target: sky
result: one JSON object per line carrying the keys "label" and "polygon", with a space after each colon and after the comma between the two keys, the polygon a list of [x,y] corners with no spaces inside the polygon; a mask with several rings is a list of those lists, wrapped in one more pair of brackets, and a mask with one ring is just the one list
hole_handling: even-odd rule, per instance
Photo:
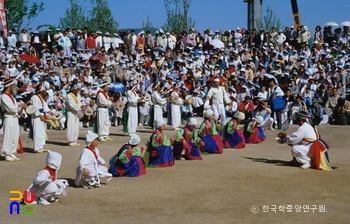
{"label": "sky", "polygon": [[[222,30],[233,29],[237,27],[247,27],[247,4],[240,0],[192,0],[192,4],[188,14],[195,22],[195,29],[202,31],[208,28],[212,30],[218,29]],[[164,6],[163,0],[109,0],[109,4],[114,17],[119,23],[119,29],[132,28],[142,28],[142,22],[147,20],[147,16],[156,28],[160,28],[164,23],[166,19],[166,12]],[[301,20],[301,24],[306,25],[312,32],[317,25],[323,25],[329,21],[340,23],[346,21],[350,21],[350,0],[326,0],[322,1],[316,0],[298,0],[298,4]],[[30,27],[34,29],[39,25],[44,24],[49,24],[58,25],[60,18],[64,16],[66,10],[70,5],[68,0],[42,0],[45,4],[45,9],[35,20]],[[289,26],[294,25],[290,0],[263,0],[263,15],[265,15],[266,9],[269,6],[279,18],[284,26]]]}

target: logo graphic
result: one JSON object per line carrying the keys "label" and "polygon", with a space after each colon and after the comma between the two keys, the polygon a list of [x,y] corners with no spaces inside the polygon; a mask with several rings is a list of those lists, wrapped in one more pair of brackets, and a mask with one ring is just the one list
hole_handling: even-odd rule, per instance
{"label": "logo graphic", "polygon": [[[21,191],[10,191],[10,200],[11,202],[9,206],[9,213],[12,214],[14,213],[14,206],[16,214],[21,214],[19,213],[26,214],[34,214],[34,206],[30,204],[34,201],[34,191],[24,191],[24,198]],[[21,206],[20,205],[21,200],[24,199],[25,204]]]}

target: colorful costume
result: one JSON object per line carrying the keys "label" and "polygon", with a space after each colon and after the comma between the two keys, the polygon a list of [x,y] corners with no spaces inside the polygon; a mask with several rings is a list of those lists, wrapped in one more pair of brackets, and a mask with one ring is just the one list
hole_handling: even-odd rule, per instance
{"label": "colorful costume", "polygon": [[245,142],[245,138],[243,134],[242,130],[241,130],[237,128],[238,124],[236,119],[234,118],[232,118],[226,125],[223,132],[224,132],[224,139],[223,139],[225,147],[230,148],[238,149],[245,148],[246,143]]}
{"label": "colorful costume", "polygon": [[170,167],[174,165],[174,161],[172,149],[170,141],[163,133],[158,130],[155,130],[151,136],[150,138],[150,142],[148,144],[148,148],[146,153],[145,154],[145,164],[148,166],[166,167]]}
{"label": "colorful costume", "polygon": [[247,123],[244,129],[244,132],[245,142],[251,144],[258,144],[265,140],[266,139],[266,135],[265,137],[262,127],[253,126],[252,121],[249,121],[251,122]]}
{"label": "colorful costume", "polygon": [[[123,177],[121,176],[135,177],[146,174],[146,171],[145,166],[143,160],[141,156],[142,152],[146,149],[143,148],[131,148],[131,145],[128,144],[124,144],[117,154],[112,157],[109,162],[110,166],[109,172],[115,177]],[[132,153],[130,150],[132,149]]]}
{"label": "colorful costume", "polygon": [[321,139],[318,132],[316,128],[313,128],[308,122],[304,122],[294,133],[287,137],[287,143],[292,145],[292,153],[295,158],[299,163],[303,164],[302,168],[309,168],[310,166],[318,170],[332,170],[332,167],[330,165],[328,153],[329,146]]}
{"label": "colorful costume", "polygon": [[205,119],[202,123],[200,127],[199,134],[200,137],[204,143],[204,146],[202,150],[203,151],[210,153],[214,153],[221,154],[223,153],[223,145],[222,138],[218,133],[216,129],[216,125],[215,125],[214,121],[209,122],[209,120]]}
{"label": "colorful costume", "polygon": [[[187,127],[187,126],[177,132],[174,147],[174,156],[177,160],[181,159],[182,154],[184,153],[184,155],[185,159],[190,160],[202,160],[198,146],[202,141],[198,136],[198,134],[196,130],[190,131]],[[184,143],[185,140],[185,145]]]}

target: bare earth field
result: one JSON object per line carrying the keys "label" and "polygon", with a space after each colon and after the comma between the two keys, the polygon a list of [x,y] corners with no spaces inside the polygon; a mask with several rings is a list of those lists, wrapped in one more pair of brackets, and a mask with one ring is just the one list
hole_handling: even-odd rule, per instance
{"label": "bare earth field", "polygon": [[[246,149],[241,150],[225,149],[224,155],[205,155],[203,161],[176,161],[175,167],[147,169],[147,175],[137,178],[115,178],[101,189],[85,189],[70,187],[66,189],[68,197],[61,196],[59,201],[49,206],[35,206],[33,215],[9,215],[9,190],[27,190],[34,176],[45,166],[46,154],[31,154],[32,142],[27,139],[26,133],[21,135],[25,150],[20,162],[10,163],[0,160],[0,223],[10,224],[15,223],[37,224],[44,223],[54,224],[63,223],[67,224],[92,223],[163,223],[167,224],[178,223],[194,224],[249,223],[257,223],[324,224],[329,223],[346,224],[350,222],[350,127],[320,126],[318,130],[331,147],[330,152],[331,164],[339,168],[333,171],[302,170],[301,168],[284,166],[284,162],[291,160],[290,147],[275,143],[276,131],[267,131],[267,140],[259,145],[248,145]],[[66,131],[49,131],[49,140],[46,148],[61,153],[64,157],[58,177],[68,179],[71,183],[75,176],[75,171],[80,153],[84,146],[86,130],[81,130],[79,142],[82,146],[73,148],[66,145]],[[121,127],[111,128],[113,141],[102,143],[98,147],[103,158],[108,161],[129,138],[121,132]],[[139,128],[143,145],[149,138],[151,129]],[[278,205],[293,205],[291,212],[279,210]],[[167,130],[166,133],[169,138],[176,134],[173,130]],[[326,212],[318,210],[320,205],[325,205]],[[295,205],[305,206],[297,213]],[[273,205],[277,206],[276,213],[271,210]],[[292,126],[288,132],[294,131],[297,126]],[[263,205],[268,205],[269,209],[263,210]],[[317,210],[311,211],[316,205]],[[307,205],[310,209],[307,213]]]}

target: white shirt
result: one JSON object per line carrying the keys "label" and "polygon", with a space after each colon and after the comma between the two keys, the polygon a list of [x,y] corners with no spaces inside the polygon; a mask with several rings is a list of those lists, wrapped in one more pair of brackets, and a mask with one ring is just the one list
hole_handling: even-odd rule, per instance
{"label": "white shirt", "polygon": [[23,37],[22,38],[23,42],[26,42],[24,43],[28,42],[28,36],[29,35],[25,34],[21,36]]}
{"label": "white shirt", "polygon": [[100,93],[97,96],[97,98],[96,103],[98,107],[109,107],[113,104],[112,103],[109,99],[104,96],[104,94]]}
{"label": "white shirt", "polygon": [[139,106],[139,110],[140,114],[142,114],[146,116],[150,115],[149,114],[149,109],[150,111],[149,105],[148,107],[145,103],[145,106]]}
{"label": "white shirt", "polygon": [[3,112],[4,110],[5,114],[5,118],[8,117],[17,117],[18,115],[18,106],[13,96],[14,102],[12,101],[10,97],[4,94],[2,94],[1,97],[1,107]]}
{"label": "white shirt", "polygon": [[156,91],[155,90],[152,94],[152,102],[154,105],[160,107],[158,106],[162,107],[166,104],[167,100],[161,97],[159,93]]}
{"label": "white shirt", "polygon": [[263,92],[265,93],[259,92],[258,94],[258,98],[261,98],[265,100],[267,99],[267,91]]}
{"label": "white shirt", "polygon": [[316,140],[316,134],[313,127],[309,124],[310,123],[305,122],[296,130],[297,131],[287,136],[287,143],[291,145],[297,145],[295,144],[304,145],[308,144],[308,142],[302,140],[304,139],[308,139],[314,141]]}
{"label": "white shirt", "polygon": [[203,101],[199,96],[195,96],[197,97],[194,97],[194,107],[197,108],[203,105]]}
{"label": "white shirt", "polygon": [[34,36],[34,43],[40,43],[40,41],[39,36]]}
{"label": "white shirt", "polygon": [[208,97],[212,99],[212,103],[215,104],[223,104],[225,99],[223,98],[226,97],[228,98],[226,91],[221,86],[218,88],[215,87],[210,89],[208,93]]}

